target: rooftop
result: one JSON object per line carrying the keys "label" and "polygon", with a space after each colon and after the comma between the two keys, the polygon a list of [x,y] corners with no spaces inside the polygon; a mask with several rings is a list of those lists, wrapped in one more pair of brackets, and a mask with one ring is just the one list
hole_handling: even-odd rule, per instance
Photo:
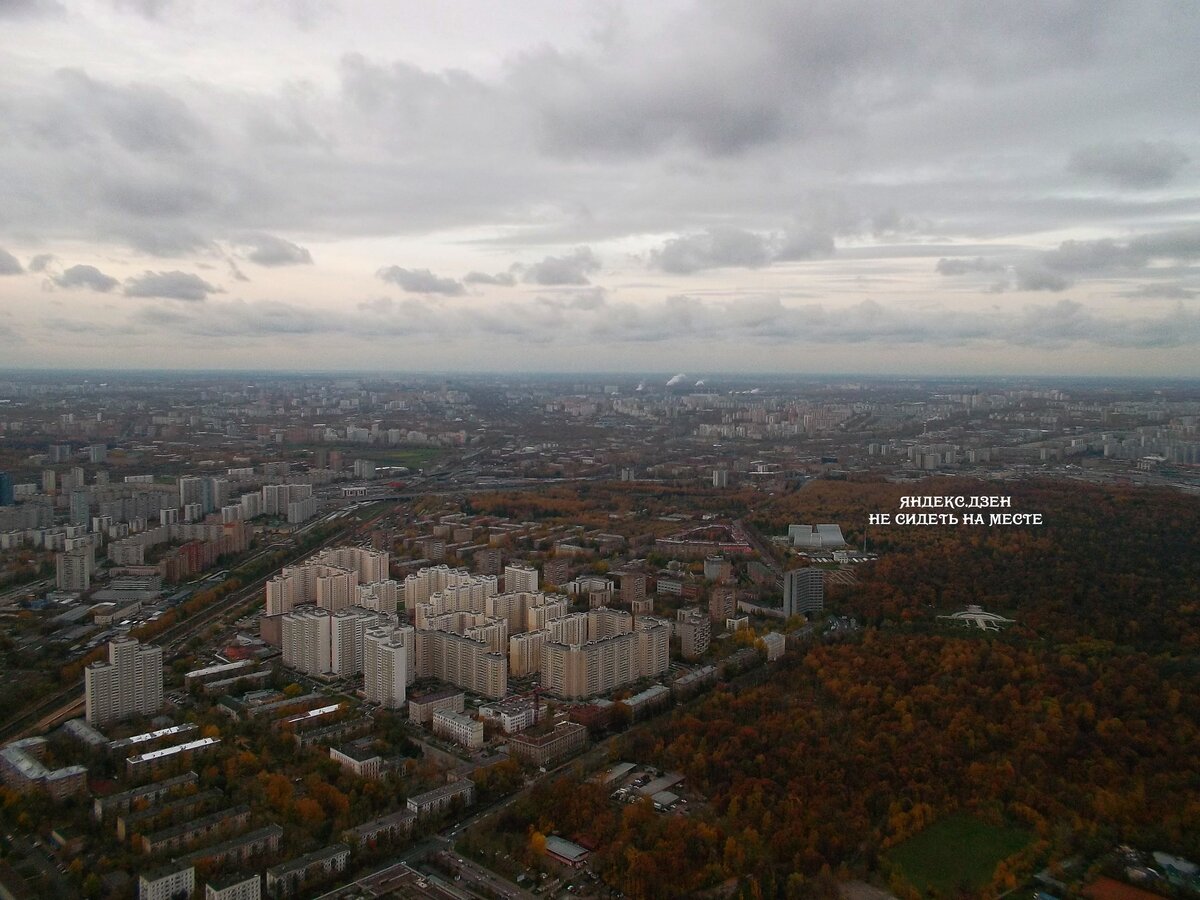
{"label": "rooftop", "polygon": [[578,862],[586,858],[589,853],[587,849],[575,843],[562,838],[556,835],[551,835],[546,838],[546,851],[573,863]]}
{"label": "rooftop", "polygon": [[532,746],[540,746],[548,744],[572,731],[586,731],[586,727],[577,723],[567,722],[558,722],[552,730],[539,735],[532,735],[525,733],[514,735],[509,738],[510,743],[519,743]]}
{"label": "rooftop", "polygon": [[371,749],[354,744],[348,744],[335,748],[337,752],[358,762],[365,762],[370,760],[379,758],[379,753]]}
{"label": "rooftop", "polygon": [[187,678],[196,678],[225,673],[253,666],[257,663],[253,660],[236,660],[236,661],[214,665],[187,672],[184,677]]}
{"label": "rooftop", "polygon": [[198,780],[198,775],[194,772],[189,772],[184,774],[122,792],[116,793],[100,799],[102,803],[119,803],[126,799],[133,800],[156,792],[169,790],[173,788],[194,783]]}
{"label": "rooftop", "polygon": [[625,704],[632,707],[655,699],[670,694],[670,689],[662,685],[652,685],[652,686],[626,699]]}
{"label": "rooftop", "polygon": [[251,881],[258,881],[261,877],[256,873],[243,873],[232,873],[211,878],[207,880],[207,885],[217,891],[221,891],[240,884]]}
{"label": "rooftop", "polygon": [[177,864],[191,863],[224,853],[245,845],[273,838],[277,840],[283,836],[283,829],[274,823],[257,830],[245,833],[220,843],[201,848],[177,859]]}
{"label": "rooftop", "polygon": [[623,762],[612,766],[596,779],[603,784],[609,784],[623,777],[636,768],[636,764],[627,762]]}
{"label": "rooftop", "polygon": [[171,863],[153,868],[139,873],[139,881],[154,882],[160,879],[167,878],[192,867],[175,863]]}
{"label": "rooftop", "polygon": [[348,854],[350,849],[348,845],[341,843],[336,843],[267,869],[268,875],[277,878],[296,872],[305,870],[308,866],[331,859],[343,854]]}
{"label": "rooftop", "polygon": [[221,742],[219,738],[202,738],[197,740],[152,751],[126,759],[129,764],[134,765],[150,762],[172,756],[176,754],[203,748],[217,744]]}
{"label": "rooftop", "polygon": [[352,827],[349,831],[360,835],[374,832],[395,825],[405,825],[413,821],[416,817],[414,813],[407,809],[402,809],[395,812]]}
{"label": "rooftop", "polygon": [[442,687],[416,695],[409,695],[408,699],[410,703],[425,704],[444,699],[448,699],[464,693],[461,689],[450,687]]}
{"label": "rooftop", "polygon": [[651,781],[638,789],[639,793],[644,796],[652,796],[656,794],[667,790],[684,781],[684,775],[681,773],[665,773],[665,774]]}
{"label": "rooftop", "polygon": [[232,819],[244,814],[248,815],[251,807],[245,803],[232,807],[226,808],[197,819],[191,819],[157,831],[146,837],[152,843],[156,843],[176,837],[188,834],[196,830]]}
{"label": "rooftop", "polygon": [[442,785],[429,791],[414,795],[408,798],[410,803],[414,803],[418,805],[440,799],[446,796],[453,796],[463,791],[473,789],[473,783],[468,780],[459,780]]}
{"label": "rooftop", "polygon": [[341,704],[339,703],[313,709],[301,714],[291,717],[286,720],[289,723],[296,723],[312,719],[331,714],[341,708]]}
{"label": "rooftop", "polygon": [[150,742],[165,737],[186,733],[197,730],[198,726],[192,723],[184,723],[182,724],[113,741],[108,745],[113,749],[137,745],[137,744]]}

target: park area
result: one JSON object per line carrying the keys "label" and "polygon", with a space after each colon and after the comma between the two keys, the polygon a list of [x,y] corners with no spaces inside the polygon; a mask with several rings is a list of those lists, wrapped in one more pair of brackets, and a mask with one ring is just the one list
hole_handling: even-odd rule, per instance
{"label": "park area", "polygon": [[924,895],[931,890],[950,897],[960,889],[975,891],[990,882],[998,863],[1028,845],[1033,836],[1025,830],[1012,827],[995,827],[968,815],[955,815],[943,819],[898,845],[889,855],[891,861],[909,883]]}

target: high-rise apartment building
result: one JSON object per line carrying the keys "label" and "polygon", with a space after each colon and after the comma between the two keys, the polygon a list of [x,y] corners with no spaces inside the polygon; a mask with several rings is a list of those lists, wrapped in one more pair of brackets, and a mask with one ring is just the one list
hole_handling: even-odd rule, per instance
{"label": "high-rise apartment building", "polygon": [[13,478],[9,473],[0,471],[0,506],[13,506],[15,503],[14,483]]}
{"label": "high-rise apartment building", "polygon": [[376,628],[396,624],[389,616],[378,614],[363,608],[352,606],[336,611],[331,618],[331,668],[334,674],[343,677],[360,674],[364,671],[364,658],[365,636],[367,632]]}
{"label": "high-rise apartment building", "polygon": [[727,619],[734,617],[737,609],[736,588],[729,586],[717,586],[712,589],[709,602],[709,614],[710,620],[723,623]]}
{"label": "high-rise apartment building", "polygon": [[488,597],[495,596],[495,577],[472,576],[454,585],[450,585],[431,595],[426,603],[418,603],[415,610],[419,616],[435,616],[450,612],[473,612],[482,613],[486,610]]}
{"label": "high-rise apartment building", "polygon": [[586,614],[587,622],[588,639],[592,641],[602,640],[635,630],[633,617],[630,612],[603,607],[594,609],[590,609]]}
{"label": "high-rise apartment building", "polygon": [[283,664],[291,668],[311,674],[320,675],[331,671],[331,641],[332,626],[330,614],[327,610],[310,607],[304,607],[289,612],[281,619],[281,641]]}
{"label": "high-rise apartment building", "polygon": [[312,498],[312,484],[276,484],[274,485],[265,485],[261,488],[262,504],[261,513],[274,516],[287,516],[289,504]]}
{"label": "high-rise apartment building", "polygon": [[589,620],[587,613],[573,613],[554,620],[548,624],[549,635],[548,640],[553,642],[574,645],[584,644],[589,640],[588,627]]}
{"label": "high-rise apartment building", "polygon": [[570,607],[569,599],[563,596],[538,592],[508,592],[487,598],[484,610],[489,617],[503,618],[507,621],[510,634],[514,634],[545,628],[547,622],[566,615]]}
{"label": "high-rise apartment building", "polygon": [[419,649],[416,637],[416,629],[411,625],[401,625],[394,628],[393,632],[401,641],[405,647],[406,665],[407,672],[405,680],[406,686],[411,686],[416,681],[419,663],[418,654]]}
{"label": "high-rise apartment building", "polygon": [[60,591],[82,592],[89,589],[94,567],[94,548],[88,546],[56,554],[56,586]]}
{"label": "high-rise apartment building", "polygon": [[323,608],[304,606],[285,614],[281,620],[281,640],[284,665],[317,676],[329,674],[341,677],[350,677],[362,673],[365,663],[365,636],[368,631],[396,624],[390,617],[357,607],[349,607],[333,612]]}
{"label": "high-rise apartment building", "polygon": [[542,649],[548,638],[548,632],[543,630],[520,633],[509,637],[509,672],[511,676],[519,678],[532,674],[540,670]]}
{"label": "high-rise apartment building", "polygon": [[90,500],[86,491],[75,490],[71,492],[71,513],[70,511],[71,524],[82,524],[83,527],[91,521],[91,513],[89,508]]}
{"label": "high-rise apartment building", "polygon": [[239,497],[238,502],[242,509],[242,518],[246,520],[254,518],[262,514],[263,508],[261,492],[245,493]]}
{"label": "high-rise apartment building", "polygon": [[369,629],[363,637],[363,662],[364,690],[367,701],[389,709],[399,708],[405,703],[408,680],[409,658],[407,642],[411,642],[413,632],[387,627]]}
{"label": "high-rise apartment building", "polygon": [[600,608],[552,621],[541,651],[541,687],[549,694],[568,699],[580,699],[610,692],[639,678],[656,676],[666,671],[669,663],[669,622],[651,617],[642,617],[634,624],[628,612]]}
{"label": "high-rise apartment building", "polygon": [[492,699],[499,699],[507,693],[508,666],[506,656],[492,652],[488,644],[462,635],[440,631],[419,630],[415,634],[419,677],[432,677]]}
{"label": "high-rise apartment building", "polygon": [[580,699],[610,692],[618,687],[636,680],[636,637],[631,633],[605,640],[581,645],[569,645],[557,643],[546,643],[543,648],[540,681],[541,688],[549,694],[567,699]]}
{"label": "high-rise apartment building", "polygon": [[565,586],[570,578],[570,559],[566,557],[559,557],[547,561],[543,566],[543,580],[547,585]]}
{"label": "high-rise apartment building", "polygon": [[357,596],[356,605],[369,609],[388,614],[395,614],[399,605],[402,601],[403,584],[394,580],[386,580],[373,583],[359,584],[357,588]]}
{"label": "high-rise apartment building", "polygon": [[638,678],[658,676],[667,671],[669,666],[669,645],[671,629],[668,620],[650,616],[640,616],[636,621],[634,633],[637,637],[638,667]]}
{"label": "high-rise apartment building", "polygon": [[539,572],[532,566],[521,563],[510,563],[505,566],[504,573],[505,592],[533,592],[538,590]]}
{"label": "high-rise apartment building", "polygon": [[[418,605],[428,603],[435,594],[443,593],[448,589],[469,585],[484,598],[495,595],[498,591],[496,576],[474,575],[463,569],[452,569],[445,565],[425,567],[406,577],[404,581],[404,600],[406,609],[410,614],[415,612]],[[481,604],[477,611],[482,612],[484,608]]]}
{"label": "high-rise apartment building", "polygon": [[478,551],[474,554],[473,563],[476,573],[483,575],[500,575],[502,570],[502,551],[497,548],[486,548]]}
{"label": "high-rise apartment building", "polygon": [[190,504],[199,504],[206,510],[211,499],[208,487],[208,479],[197,476],[187,476],[178,478],[179,507],[185,507]]}
{"label": "high-rise apartment building", "polygon": [[300,565],[286,567],[266,583],[266,612],[269,616],[285,613],[302,604],[314,603],[321,608],[335,611],[354,604],[358,596],[358,579],[357,572],[344,568],[307,562]]}
{"label": "high-rise apartment building", "polygon": [[689,660],[697,659],[708,649],[711,639],[711,622],[708,615],[697,608],[677,610],[676,629],[680,638],[680,648],[682,657]]}
{"label": "high-rise apartment building", "polygon": [[108,644],[109,661],[91,663],[84,671],[86,721],[93,725],[101,725],[138,715],[151,715],[163,706],[163,668],[161,647],[140,644],[135,638],[121,636]]}
{"label": "high-rise apartment building", "polygon": [[207,500],[206,513],[215,511],[220,509],[228,503],[230,494],[230,484],[227,479],[219,477],[206,478],[209,488]]}
{"label": "high-rise apartment building", "polygon": [[483,621],[479,621],[474,625],[461,630],[463,635],[486,644],[492,653],[505,654],[508,648],[509,631],[507,623],[504,619],[492,619],[484,617]]}
{"label": "high-rise apartment building", "polygon": [[621,576],[620,589],[622,602],[628,604],[645,599],[647,591],[647,578],[644,573],[636,572],[622,572]]}
{"label": "high-rise apartment building", "polygon": [[824,576],[822,570],[808,567],[785,572],[783,577],[784,585],[783,608],[784,615],[788,617],[798,614],[809,614],[823,610],[824,592]]}
{"label": "high-rise apartment building", "polygon": [[347,569],[356,572],[360,583],[367,584],[386,581],[389,577],[390,554],[386,551],[357,547],[338,547],[324,550],[312,557],[310,562]]}
{"label": "high-rise apartment building", "polygon": [[286,509],[286,521],[290,524],[299,524],[312,518],[319,512],[319,501],[317,497],[310,496],[303,499],[293,501],[288,503]]}

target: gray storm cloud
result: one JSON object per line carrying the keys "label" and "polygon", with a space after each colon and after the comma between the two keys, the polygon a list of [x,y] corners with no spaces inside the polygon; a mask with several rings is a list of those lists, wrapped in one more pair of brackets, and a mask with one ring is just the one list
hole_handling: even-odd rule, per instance
{"label": "gray storm cloud", "polygon": [[53,283],[60,287],[67,289],[85,287],[100,292],[107,292],[116,287],[119,283],[117,279],[104,273],[94,266],[83,264],[78,264],[67,268],[59,275],[52,279]]}
{"label": "gray storm cloud", "polygon": [[0,246],[0,275],[13,275],[22,274],[24,270],[22,266],[16,257]]}
{"label": "gray storm cloud", "polygon": [[672,274],[691,274],[711,269],[732,267],[753,269],[784,261],[794,261],[829,255],[834,252],[833,236],[815,231],[780,234],[762,234],[738,228],[722,227],[669,239],[650,254],[650,266]]}
{"label": "gray storm cloud", "polygon": [[396,266],[389,266],[379,270],[376,277],[399,286],[404,291],[414,293],[437,294],[448,296],[458,296],[466,293],[463,285],[454,279],[439,277],[427,269],[412,270]]}
{"label": "gray storm cloud", "polygon": [[170,299],[188,302],[197,302],[205,300],[208,295],[221,292],[220,288],[210,284],[195,274],[178,271],[146,271],[142,274],[129,279],[125,282],[123,293],[129,297]]}
{"label": "gray storm cloud", "polygon": [[1104,180],[1123,188],[1144,189],[1158,188],[1170,183],[1190,160],[1189,155],[1176,145],[1166,141],[1143,141],[1124,143],[1108,143],[1085,148],[1075,152],[1070,159],[1069,168],[1079,174]]}
{"label": "gray storm cloud", "polygon": [[471,271],[463,278],[463,282],[467,284],[479,284],[510,287],[516,284],[516,276],[511,272],[505,272],[494,274],[490,274],[477,271]]}
{"label": "gray storm cloud", "polygon": [[245,253],[245,259],[262,266],[271,267],[299,265],[312,265],[313,258],[309,250],[296,244],[276,236],[261,233],[242,236],[236,243]]}
{"label": "gray storm cloud", "polygon": [[56,261],[56,257],[52,254],[45,253],[39,254],[32,257],[29,262],[29,271],[37,273],[44,272]]}
{"label": "gray storm cloud", "polygon": [[522,268],[524,282],[547,286],[586,285],[590,283],[588,276],[599,270],[600,262],[590,247],[577,247],[573,252],[565,256],[547,256],[541,261]]}

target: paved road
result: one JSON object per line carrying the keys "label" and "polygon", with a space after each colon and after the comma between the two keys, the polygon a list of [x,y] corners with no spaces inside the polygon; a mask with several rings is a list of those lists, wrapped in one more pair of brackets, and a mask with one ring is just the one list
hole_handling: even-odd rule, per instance
{"label": "paved road", "polygon": [[[371,889],[374,880],[425,859],[439,851],[449,851],[456,861],[461,858],[463,867],[474,876],[468,883],[487,884],[496,892],[516,900],[531,900],[533,895],[499,875],[454,850],[454,839],[466,829],[507,809],[543,781],[554,778],[574,766],[581,764],[587,766],[602,760],[611,744],[620,736],[613,735],[600,742],[581,755],[572,758],[534,779],[513,794],[500,800],[436,834],[430,835],[397,855],[393,861],[383,868],[361,878],[356,882],[322,896],[319,900],[331,900],[352,895],[354,888],[364,886]],[[459,890],[463,882],[445,885],[445,889]]]}
{"label": "paved road", "polygon": [[397,897],[404,898],[433,898],[437,900],[472,900],[471,896],[438,878],[433,878],[417,871],[404,863],[396,863],[356,882],[321,895],[315,900],[345,900],[365,898]]}
{"label": "paved road", "polygon": [[496,896],[518,900],[535,900],[533,895],[492,871],[467,858],[451,853],[452,865],[462,879],[460,885],[470,889],[477,888],[485,897]]}
{"label": "paved road", "polygon": [[26,583],[10,587],[0,592],[0,607],[11,605],[20,598],[28,594],[38,595],[51,588],[54,584],[53,578],[44,580]]}
{"label": "paved road", "polygon": [[65,897],[72,896],[71,884],[47,851],[38,846],[26,835],[15,833],[7,836],[14,850],[32,864],[41,874],[44,880],[43,887],[49,890],[52,896]]}

